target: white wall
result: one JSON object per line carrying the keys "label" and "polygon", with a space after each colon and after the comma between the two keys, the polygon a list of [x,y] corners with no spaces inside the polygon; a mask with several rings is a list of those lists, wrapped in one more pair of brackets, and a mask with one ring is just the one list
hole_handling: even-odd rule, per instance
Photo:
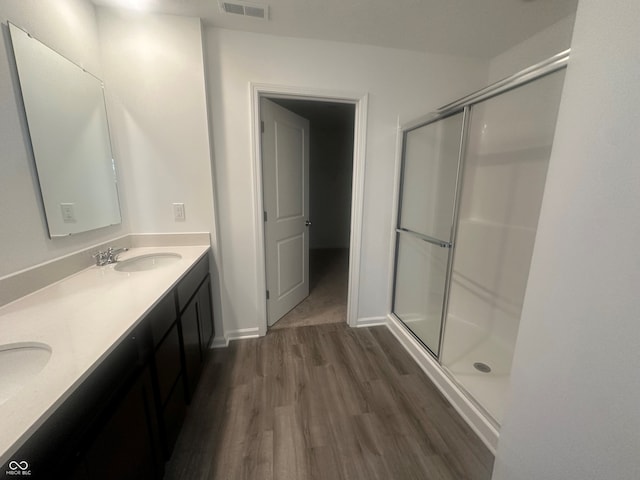
{"label": "white wall", "polygon": [[572,56],[567,74],[548,176],[512,372],[512,398],[501,433],[494,474],[494,479],[605,479],[628,480],[640,478],[638,447],[640,443],[640,295],[640,255],[637,250],[640,243],[640,165],[638,154],[640,150],[640,92],[637,81],[640,76],[640,4],[635,0],[580,0],[572,43]]}
{"label": "white wall", "polygon": [[225,326],[228,330],[255,329],[258,325],[258,306],[266,300],[256,294],[256,250],[261,242],[254,230],[254,209],[250,128],[250,82],[313,88],[342,92],[369,93],[369,115],[367,129],[364,223],[362,233],[359,318],[386,316],[389,267],[390,233],[397,119],[407,120],[422,115],[440,105],[482,86],[486,80],[486,62],[382,48],[323,41],[286,38],[207,28],[205,32],[205,54],[207,60],[214,134],[217,197],[224,278]]}
{"label": "white wall", "polygon": [[[194,18],[147,14],[142,15],[106,8],[98,8],[98,18],[106,88],[114,139],[114,149],[121,163],[123,195],[130,217],[131,229],[137,233],[212,231],[214,222],[212,183],[200,19]],[[174,221],[172,203],[185,203],[186,221]]]}
{"label": "white wall", "polygon": [[0,277],[92,245],[104,242],[128,232],[126,213],[123,211],[123,224],[63,238],[49,239],[26,126],[18,82],[14,68],[14,62],[6,22],[9,21],[26,30],[41,41],[60,53],[98,76],[104,76],[99,56],[99,45],[95,9],[89,2],[82,0],[41,1],[37,0],[3,0],[0,4],[0,21],[3,25],[0,40],[0,101],[0,162],[2,169],[0,180]]}
{"label": "white wall", "polygon": [[528,39],[491,59],[489,67],[489,83],[492,83],[516,73],[523,69],[540,62],[560,52],[570,48],[575,15],[570,15],[559,21]]}
{"label": "white wall", "polygon": [[[133,13],[118,9],[98,8],[98,22],[108,104],[116,155],[120,159],[122,202],[129,214],[132,232],[140,233],[210,232],[213,252],[211,271],[213,282],[214,314],[216,333],[222,335],[222,314],[219,287],[218,255],[212,183],[212,175],[201,24],[198,18]],[[185,203],[185,221],[174,220],[172,203]]]}

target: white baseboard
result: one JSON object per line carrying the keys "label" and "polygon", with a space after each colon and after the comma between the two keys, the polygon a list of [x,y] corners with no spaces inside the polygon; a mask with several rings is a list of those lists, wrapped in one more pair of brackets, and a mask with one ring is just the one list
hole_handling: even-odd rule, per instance
{"label": "white baseboard", "polygon": [[223,336],[221,337],[215,336],[209,347],[210,349],[224,348],[228,347],[229,341]]}
{"label": "white baseboard", "polygon": [[253,327],[251,328],[239,329],[227,332],[224,337],[220,337],[216,336],[212,343],[211,348],[224,348],[228,346],[230,341],[235,340],[252,338],[256,338],[260,336],[259,327]]}
{"label": "white baseboard", "polygon": [[386,317],[365,317],[363,318],[358,318],[356,321],[356,328],[367,327],[375,326],[386,325],[388,321]]}
{"label": "white baseboard", "polygon": [[388,328],[436,386],[443,395],[495,456],[499,435],[499,431],[471,401],[466,396],[463,392],[444,372],[441,367],[425,349],[407,330],[396,317],[390,314],[385,322]]}

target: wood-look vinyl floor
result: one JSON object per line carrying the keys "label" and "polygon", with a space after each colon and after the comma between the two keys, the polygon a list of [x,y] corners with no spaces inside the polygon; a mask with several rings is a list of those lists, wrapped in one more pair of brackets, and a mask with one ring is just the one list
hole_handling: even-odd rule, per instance
{"label": "wood-look vinyl floor", "polygon": [[266,337],[232,342],[228,348],[213,351],[204,369],[200,383],[166,473],[166,479],[275,480],[376,480],[437,480],[490,479],[494,457],[431,383],[413,360],[385,327],[352,329],[341,323],[269,331]]}

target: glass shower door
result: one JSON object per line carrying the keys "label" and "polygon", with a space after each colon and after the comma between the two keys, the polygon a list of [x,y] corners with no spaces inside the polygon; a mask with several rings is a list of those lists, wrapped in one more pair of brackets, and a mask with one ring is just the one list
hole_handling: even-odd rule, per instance
{"label": "glass shower door", "polygon": [[446,327],[440,358],[442,364],[453,378],[475,399],[496,423],[502,423],[510,386],[510,374],[540,213],[562,91],[565,72],[560,70],[470,106],[463,173],[461,183],[455,257],[452,268]]}
{"label": "glass shower door", "polygon": [[451,255],[463,120],[463,113],[461,112],[404,132],[404,138],[399,216],[397,228],[396,261],[393,306],[392,311],[435,356],[439,355],[443,316],[448,286],[448,274]]}

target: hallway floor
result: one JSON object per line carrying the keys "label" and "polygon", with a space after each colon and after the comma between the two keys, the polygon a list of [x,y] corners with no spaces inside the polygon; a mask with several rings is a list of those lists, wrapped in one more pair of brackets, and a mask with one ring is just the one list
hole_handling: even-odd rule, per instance
{"label": "hallway floor", "polygon": [[344,322],[293,328],[273,329],[263,338],[233,341],[228,348],[212,351],[202,373],[202,378],[166,472],[166,479],[329,480],[439,480],[490,479],[494,457],[439,392],[386,327],[350,329]]}
{"label": "hallway floor", "polygon": [[270,329],[277,329],[333,323],[346,322],[349,255],[348,249],[317,249],[309,251],[310,288],[310,295],[274,324]]}

